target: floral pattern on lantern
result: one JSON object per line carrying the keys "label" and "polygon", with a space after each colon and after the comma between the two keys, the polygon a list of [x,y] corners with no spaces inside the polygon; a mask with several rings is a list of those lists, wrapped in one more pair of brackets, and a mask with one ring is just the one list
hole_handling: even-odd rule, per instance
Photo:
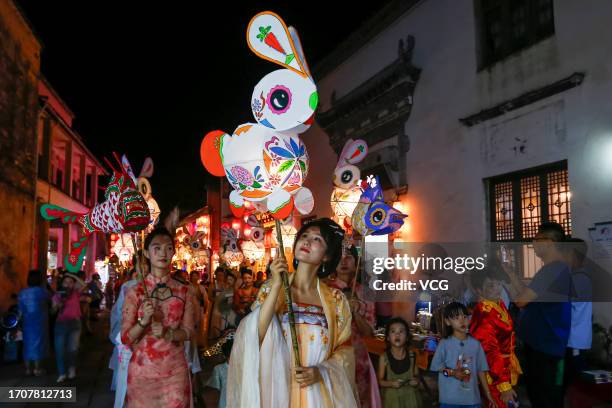
{"label": "floral pattern on lantern", "polygon": [[237,267],[243,262],[244,258],[244,256],[242,252],[227,251],[225,252],[224,252],[222,257],[226,264],[230,266],[231,267]]}
{"label": "floral pattern on lantern", "polygon": [[338,224],[347,229],[351,227],[351,217],[358,203],[362,193],[361,187],[355,187],[355,188],[348,190],[337,188],[333,190],[330,202],[333,214],[334,214],[333,218]]}

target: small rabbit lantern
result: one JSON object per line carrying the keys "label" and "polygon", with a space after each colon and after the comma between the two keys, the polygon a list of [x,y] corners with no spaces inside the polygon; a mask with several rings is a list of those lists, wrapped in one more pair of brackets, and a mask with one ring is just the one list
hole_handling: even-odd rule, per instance
{"label": "small rabbit lantern", "polygon": [[226,263],[232,267],[239,265],[243,261],[244,257],[242,253],[238,244],[238,237],[237,232],[230,227],[225,225],[221,227],[221,246],[223,251],[222,255],[223,259]]}
{"label": "small rabbit lantern", "polygon": [[366,141],[349,139],[340,154],[338,162],[334,171],[333,180],[334,187],[330,201],[335,221],[348,230],[351,226],[350,220],[354,210],[358,203],[362,192],[359,182],[361,177],[359,168],[355,165],[364,159],[368,151]]}

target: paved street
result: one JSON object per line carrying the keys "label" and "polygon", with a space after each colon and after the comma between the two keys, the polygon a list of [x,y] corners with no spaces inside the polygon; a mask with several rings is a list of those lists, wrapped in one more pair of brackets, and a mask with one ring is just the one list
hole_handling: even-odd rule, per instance
{"label": "paved street", "polygon": [[[44,406],[53,407],[113,407],[114,393],[109,390],[112,376],[112,372],[108,367],[109,358],[112,352],[112,346],[107,339],[108,325],[108,318],[104,317],[96,322],[92,322],[93,335],[82,335],[81,345],[78,362],[76,379],[64,382],[60,386],[67,386],[76,387],[77,403],[48,403]],[[0,386],[35,386],[40,387],[57,385],[55,381],[57,376],[54,360],[50,359],[44,364],[48,374],[40,377],[25,376],[23,365],[19,363],[2,363],[0,370]],[[39,403],[17,403],[9,405],[13,407],[41,407]]]}
{"label": "paved street", "polygon": [[[112,346],[108,339],[108,317],[104,315],[96,322],[92,322],[93,335],[82,335],[81,346],[79,355],[76,380],[63,382],[60,386],[76,387],[77,395],[77,403],[46,403],[44,407],[91,407],[95,408],[112,407],[114,402],[114,394],[110,389],[112,372],[108,367],[109,358],[112,353]],[[30,386],[41,387],[56,386],[57,373],[54,360],[48,359],[45,365],[47,374],[41,377],[25,376],[25,371],[21,363],[0,363],[0,386],[4,387],[17,386]],[[201,394],[205,401],[206,408],[217,407],[217,399],[214,391],[210,389],[202,390],[204,386],[200,385]],[[212,370],[212,365],[202,361],[203,372],[198,375],[198,380],[201,385]],[[18,408],[41,407],[41,403],[14,403],[9,406]],[[203,407],[204,403],[198,400],[195,407]]]}

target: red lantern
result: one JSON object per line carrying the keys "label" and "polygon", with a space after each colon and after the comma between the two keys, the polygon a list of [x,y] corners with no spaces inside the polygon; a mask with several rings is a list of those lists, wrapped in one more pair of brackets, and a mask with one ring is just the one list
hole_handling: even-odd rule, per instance
{"label": "red lantern", "polygon": [[239,231],[241,227],[241,223],[239,219],[234,219],[232,222],[232,229]]}
{"label": "red lantern", "polygon": [[245,238],[249,238],[251,234],[251,227],[249,225],[245,225],[243,232]]}

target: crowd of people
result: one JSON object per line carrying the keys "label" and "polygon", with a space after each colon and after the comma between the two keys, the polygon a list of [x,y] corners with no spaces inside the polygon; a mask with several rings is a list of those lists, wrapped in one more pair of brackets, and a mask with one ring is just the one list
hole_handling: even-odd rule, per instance
{"label": "crowd of people", "polygon": [[[281,275],[290,269],[284,257],[276,257],[262,273],[243,267],[237,272],[220,265],[212,275],[173,270],[174,236],[163,228],[156,228],[146,238],[142,255],[134,257],[134,269],[103,289],[98,275],[85,282],[83,273],[63,272],[47,283],[38,271],[30,271],[27,288],[19,293],[19,306],[23,314],[24,358],[27,375],[43,375],[41,361],[49,356],[49,340],[53,340],[59,383],[76,376],[80,332],[90,330],[89,321],[95,319],[102,300],[111,311],[109,337],[115,347],[109,367],[114,370],[111,389],[115,390],[115,407],[184,407],[204,404],[196,374],[202,370],[199,349],[217,341],[225,360],[214,367],[205,385],[218,391],[219,407],[289,406],[314,407],[422,407],[437,400],[441,407],[518,407],[517,385],[521,376],[532,407],[561,407],[567,387],[585,367],[584,352],[591,347],[591,287],[583,264],[588,249],[582,240],[566,237],[560,224],[544,223],[533,241],[535,252],[544,264],[528,285],[501,264],[493,263],[469,276],[469,300],[443,305],[443,327],[438,328],[442,337],[425,370],[417,362],[410,325],[404,318],[381,315],[376,303],[363,298],[364,288],[357,280],[358,249],[346,243],[343,229],[330,219],[319,219],[304,225],[297,234],[293,247],[293,269],[289,277],[292,308],[288,308]],[[380,325],[385,328],[386,350],[379,356],[370,355],[366,342]],[[427,388],[427,371],[437,373],[437,393]]]}
{"label": "crowd of people", "polygon": [[93,274],[89,282],[85,282],[85,272],[72,273],[58,270],[52,275],[48,277],[38,270],[32,270],[28,273],[27,286],[18,293],[18,304],[22,321],[23,343],[23,355],[26,375],[43,376],[45,372],[42,362],[49,357],[51,347],[54,352],[58,376],[57,384],[76,377],[77,359],[81,335],[92,335],[90,322],[96,320],[103,297],[99,274]]}

